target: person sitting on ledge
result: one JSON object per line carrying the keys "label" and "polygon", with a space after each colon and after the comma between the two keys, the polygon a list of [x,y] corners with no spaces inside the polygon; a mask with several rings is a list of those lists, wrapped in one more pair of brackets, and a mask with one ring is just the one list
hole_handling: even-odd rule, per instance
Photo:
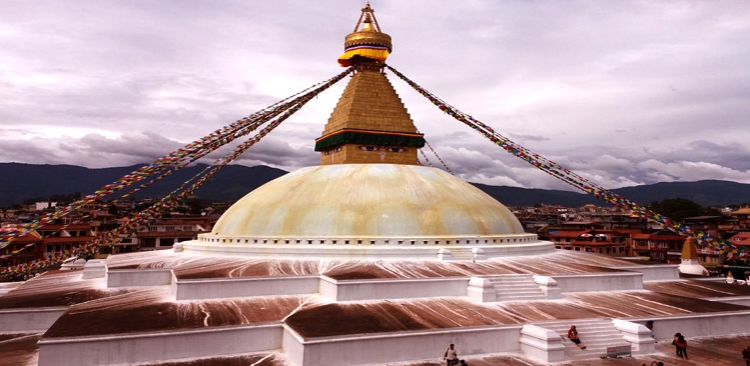
{"label": "person sitting on ledge", "polygon": [[582,344],[579,338],[578,333],[578,332],[575,325],[572,325],[568,332],[568,338],[574,343],[581,349],[586,349],[586,346]]}

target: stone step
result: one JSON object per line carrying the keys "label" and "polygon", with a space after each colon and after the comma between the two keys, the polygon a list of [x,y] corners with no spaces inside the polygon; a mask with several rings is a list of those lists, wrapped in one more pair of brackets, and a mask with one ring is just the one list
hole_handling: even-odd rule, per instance
{"label": "stone step", "polygon": [[[565,348],[564,354],[567,360],[578,360],[599,358],[605,355],[607,347],[616,346],[627,345],[622,336],[610,319],[577,319],[575,320],[567,320],[537,323],[535,325],[549,329],[559,334],[563,341],[562,343]],[[587,348],[582,350],[567,338],[567,332],[571,325],[576,325],[580,337],[582,342]]]}
{"label": "stone step", "polygon": [[451,254],[451,260],[463,260],[470,261],[475,259],[474,253],[472,253],[471,248],[455,248],[457,249],[452,249],[450,250]]}
{"label": "stone step", "polygon": [[490,278],[490,282],[493,284],[496,294],[497,301],[517,301],[540,300],[548,298],[534,281],[533,276],[529,275],[509,275],[506,276]]}
{"label": "stone step", "polygon": [[544,295],[536,295],[534,296],[530,295],[528,296],[517,296],[507,297],[497,298],[498,303],[499,302],[506,302],[521,301],[542,300],[547,300],[547,297]]}
{"label": "stone step", "polygon": [[520,276],[512,275],[514,276],[500,277],[494,277],[486,278],[491,282],[495,283],[510,282],[523,282],[534,281],[534,280],[533,276]]}
{"label": "stone step", "polygon": [[491,283],[497,288],[521,288],[525,287],[530,288],[539,288],[539,286],[535,283],[531,282],[516,282],[512,283]]}
{"label": "stone step", "polygon": [[547,297],[540,290],[536,289],[536,290],[513,291],[496,291],[496,295],[499,299],[501,297],[516,296],[536,296],[538,295]]}

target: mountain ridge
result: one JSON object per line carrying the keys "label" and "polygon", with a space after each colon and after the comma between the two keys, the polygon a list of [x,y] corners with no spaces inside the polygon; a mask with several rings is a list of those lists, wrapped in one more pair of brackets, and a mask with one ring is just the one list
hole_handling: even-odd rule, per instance
{"label": "mountain ridge", "polygon": [[[27,199],[52,196],[58,194],[90,193],[138,169],[142,164],[125,167],[92,168],[70,165],[31,164],[17,163],[0,163],[0,208],[21,203]],[[647,185],[619,188],[612,191],[632,201],[643,205],[669,198],[685,198],[704,206],[724,206],[750,202],[750,184],[718,180],[703,180],[694,182],[663,182]],[[215,201],[235,201],[259,186],[288,172],[283,170],[262,165],[250,167],[239,165],[227,165],[194,193],[198,197]],[[532,206],[538,204],[560,205],[567,207],[579,207],[587,204],[608,205],[589,194],[570,191],[488,185],[477,183],[470,183],[507,206]],[[134,197],[159,197],[163,196],[204,169],[207,165],[197,164],[179,170],[166,177],[157,184],[139,191]]]}

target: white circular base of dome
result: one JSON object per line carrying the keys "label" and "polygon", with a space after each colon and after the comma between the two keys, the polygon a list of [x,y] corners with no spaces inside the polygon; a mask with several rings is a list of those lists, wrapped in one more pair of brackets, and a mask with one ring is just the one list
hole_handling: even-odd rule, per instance
{"label": "white circular base of dome", "polygon": [[512,255],[530,255],[555,251],[552,243],[538,240],[535,234],[526,233],[515,215],[503,205],[479,189],[441,170],[432,167],[389,164],[343,164],[302,168],[269,182],[242,198],[224,213],[210,233],[200,234],[197,240],[175,244],[175,251],[238,255],[267,258],[290,257],[357,258],[424,258],[473,260]]}
{"label": "white circular base of dome", "polygon": [[[265,258],[327,258],[350,259],[432,259],[455,260],[481,260],[499,257],[545,254],[555,252],[554,243],[537,240],[535,235],[528,234],[512,238],[494,239],[503,242],[492,244],[492,239],[481,238],[444,240],[422,238],[416,239],[401,238],[397,240],[387,239],[370,240],[366,239],[318,239],[300,238],[230,239],[222,238],[218,240],[227,242],[212,242],[208,240],[193,240],[174,244],[174,252],[182,251],[199,254],[217,254]],[[459,241],[464,244],[435,244],[436,241],[443,243],[447,241],[454,242]],[[257,244],[244,244],[246,239],[249,243],[258,240]],[[373,240],[378,244],[370,244]]]}
{"label": "white circular base of dome", "polygon": [[681,263],[678,267],[680,273],[687,274],[704,276],[708,276],[708,272],[705,267],[702,266],[697,259],[683,259]]}

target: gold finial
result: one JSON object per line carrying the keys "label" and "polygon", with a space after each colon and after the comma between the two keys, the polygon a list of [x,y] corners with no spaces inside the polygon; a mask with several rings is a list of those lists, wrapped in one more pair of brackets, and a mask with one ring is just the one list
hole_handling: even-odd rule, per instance
{"label": "gold finial", "polygon": [[[374,9],[371,7],[369,2],[367,2],[365,7],[361,9],[361,13],[359,18],[354,28],[353,33],[359,32],[358,31],[361,23],[363,28],[359,31],[370,31],[381,32],[379,25],[376,18],[374,14]],[[374,22],[374,28],[372,27]],[[364,16],[364,21],[362,20]]]}
{"label": "gold finial", "polygon": [[695,242],[691,239],[687,239],[683,244],[681,259],[697,259],[699,258],[697,248]]}
{"label": "gold finial", "polygon": [[354,31],[346,36],[344,45],[345,53],[340,57],[338,61],[341,66],[348,67],[353,65],[352,59],[356,56],[360,58],[364,58],[377,61],[382,64],[392,51],[392,47],[391,38],[388,34],[382,33],[369,1],[363,9],[355,26]]}

